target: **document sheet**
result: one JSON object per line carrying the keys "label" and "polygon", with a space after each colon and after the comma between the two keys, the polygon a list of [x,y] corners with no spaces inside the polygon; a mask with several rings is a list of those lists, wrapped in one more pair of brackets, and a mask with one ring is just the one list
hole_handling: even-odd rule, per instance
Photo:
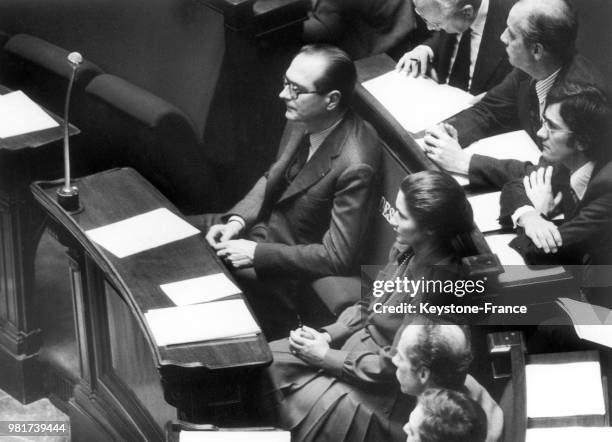
{"label": "document sheet", "polygon": [[169,298],[178,306],[207,302],[212,301],[229,296],[241,293],[241,291],[223,272],[211,275],[160,285],[160,287]]}
{"label": "document sheet", "polygon": [[230,431],[180,431],[179,442],[290,442],[290,432],[286,431],[243,431],[234,430]]}
{"label": "document sheet", "polygon": [[473,210],[474,220],[479,229],[484,233],[499,230],[502,228],[498,220],[500,213],[500,196],[501,192],[497,191],[474,196],[468,198]]}
{"label": "document sheet", "polygon": [[575,331],[580,338],[584,339],[612,348],[612,310],[600,306],[578,301],[568,298],[560,298],[557,302],[566,312],[570,317],[574,325]]}
{"label": "document sheet", "polygon": [[552,364],[536,364],[526,365],[527,416],[531,418],[588,415],[605,415],[605,409],[600,364],[596,361]]}
{"label": "document sheet", "polygon": [[149,310],[145,315],[146,320],[158,346],[162,346],[230,338],[236,338],[246,336],[252,336],[261,331],[242,299],[235,299],[182,306]]}
{"label": "document sheet", "polygon": [[508,245],[516,237],[516,233],[504,233],[502,234],[489,234],[484,237],[492,253],[496,254],[504,268],[504,273],[500,274],[498,278],[501,284],[528,279],[534,279],[547,277],[564,274],[565,271],[562,266],[548,267],[550,266],[532,267],[527,267],[523,257],[515,250]]}
{"label": "document sheet", "polygon": [[161,208],[98,228],[86,231],[87,235],[95,242],[119,258],[122,258],[191,236],[199,234],[199,230],[165,208]]}
{"label": "document sheet", "polygon": [[26,95],[21,91],[15,91],[0,96],[0,138],[6,138],[59,126],[59,124]]}
{"label": "document sheet", "polygon": [[589,442],[608,442],[612,441],[612,427],[556,427],[554,428],[535,428],[527,429],[526,438],[526,442],[574,442],[578,441]]}
{"label": "document sheet", "polygon": [[481,139],[472,144],[465,149],[466,152],[483,155],[499,159],[513,159],[521,161],[528,161],[534,164],[538,163],[541,153],[538,147],[529,135],[523,130],[519,130]]}
{"label": "document sheet", "polygon": [[397,72],[392,71],[363,83],[364,88],[370,92],[391,114],[408,132],[417,133],[442,121],[471,106],[474,100],[474,96],[460,89],[445,85],[441,85],[430,79],[418,78],[411,78]]}

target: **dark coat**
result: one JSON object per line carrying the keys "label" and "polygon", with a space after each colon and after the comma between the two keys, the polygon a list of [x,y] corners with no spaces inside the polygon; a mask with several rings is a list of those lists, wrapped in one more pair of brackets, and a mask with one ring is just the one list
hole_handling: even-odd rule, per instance
{"label": "dark coat", "polygon": [[[506,27],[506,23],[509,11],[517,0],[491,0],[488,11],[471,84],[469,92],[473,94],[478,95],[489,90],[500,83],[512,69],[507,57],[504,44],[500,41],[500,37]],[[433,64],[438,74],[438,78],[441,83],[445,83],[450,72],[450,65],[457,34],[449,34],[444,31],[438,31],[424,44],[432,48],[434,55]]]}
{"label": "dark coat", "polygon": [[381,151],[377,134],[371,126],[353,114],[348,113],[343,120],[331,133],[287,188],[283,189],[285,174],[305,133],[302,124],[288,123],[282,139],[278,159],[245,197],[227,213],[242,216],[246,223],[249,237],[258,241],[254,258],[254,266],[257,276],[272,276],[276,278],[304,279],[350,273],[358,263],[360,247],[374,202]]}

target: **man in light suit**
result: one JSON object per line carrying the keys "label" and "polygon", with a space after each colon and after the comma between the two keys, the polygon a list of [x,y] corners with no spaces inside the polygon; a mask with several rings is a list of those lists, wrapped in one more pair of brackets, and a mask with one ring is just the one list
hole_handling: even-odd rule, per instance
{"label": "man in light suit", "polygon": [[379,140],[375,130],[347,109],[356,80],[355,66],[344,52],[332,46],[313,45],[302,48],[287,70],[280,98],[285,102],[287,123],[277,160],[257,182],[248,194],[220,219],[224,222],[211,226],[205,238],[229,266],[238,270],[234,273],[244,285],[248,296],[269,338],[279,337],[296,325],[295,282],[333,275],[347,275],[357,270],[360,247],[373,206],[380,158]]}
{"label": "man in light suit", "polygon": [[430,30],[435,31],[431,38],[404,55],[399,61],[397,67],[401,72],[405,72],[412,76],[430,75],[442,83],[448,83],[476,95],[483,93],[500,83],[511,70],[503,44],[498,37],[504,30],[509,10],[517,0],[414,0],[415,12],[421,16]]}
{"label": "man in light suit", "polygon": [[442,167],[452,172],[467,174],[472,185],[499,188],[506,182],[524,173],[523,164],[512,160],[498,160],[480,155],[469,155],[461,149],[482,138],[506,132],[523,129],[538,143],[536,133],[541,126],[541,117],[546,105],[546,98],[552,89],[562,86],[564,82],[577,80],[587,84],[600,85],[605,84],[598,72],[586,59],[576,52],[575,46],[578,27],[577,13],[566,0],[520,0],[512,8],[508,16],[507,27],[501,36],[501,41],[505,44],[509,59],[514,69],[499,85],[489,91],[479,103],[451,118],[446,123],[428,130],[425,138],[427,155]]}

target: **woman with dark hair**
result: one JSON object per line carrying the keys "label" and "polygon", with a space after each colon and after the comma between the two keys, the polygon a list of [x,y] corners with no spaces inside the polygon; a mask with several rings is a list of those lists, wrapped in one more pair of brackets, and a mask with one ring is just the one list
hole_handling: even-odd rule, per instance
{"label": "woman with dark hair", "polygon": [[[275,358],[270,371],[281,427],[291,429],[294,441],[384,441],[405,440],[401,426],[406,422],[412,399],[401,394],[388,348],[392,344],[397,331],[404,325],[409,323],[418,315],[409,313],[394,313],[394,308],[425,301],[434,304],[455,302],[459,299],[452,294],[412,293],[397,289],[386,293],[373,293],[371,299],[365,299],[342,312],[336,322],[318,331],[306,326],[291,331],[289,338],[270,343]],[[391,250],[389,263],[379,275],[376,281],[394,281],[398,279],[450,281],[460,278],[459,262],[463,254],[454,247],[454,239],[459,235],[471,232],[473,228],[472,212],[463,190],[448,174],[432,171],[425,171],[408,176],[401,184],[396,203],[397,210],[392,223],[398,237]]]}

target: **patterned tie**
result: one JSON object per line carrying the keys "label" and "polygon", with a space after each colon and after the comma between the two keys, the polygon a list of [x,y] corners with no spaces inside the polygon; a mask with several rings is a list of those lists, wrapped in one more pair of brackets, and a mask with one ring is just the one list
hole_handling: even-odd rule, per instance
{"label": "patterned tie", "polygon": [[462,35],[459,44],[457,53],[449,77],[449,85],[468,91],[470,72],[471,50],[471,28],[468,28]]}

